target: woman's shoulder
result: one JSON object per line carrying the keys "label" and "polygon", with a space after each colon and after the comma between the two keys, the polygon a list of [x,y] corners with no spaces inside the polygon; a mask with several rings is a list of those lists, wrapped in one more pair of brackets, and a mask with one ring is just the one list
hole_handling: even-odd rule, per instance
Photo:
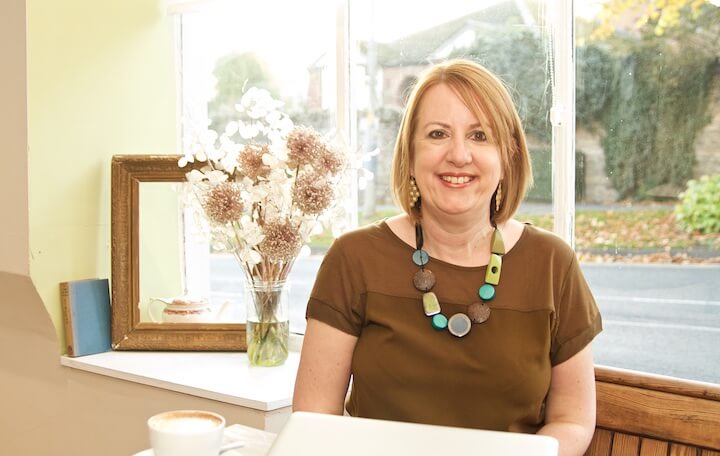
{"label": "woman's shoulder", "polygon": [[392,243],[393,239],[392,233],[385,220],[380,220],[352,229],[342,234],[333,241],[331,249],[350,250],[364,250],[371,246],[388,243]]}
{"label": "woman's shoulder", "polygon": [[517,244],[519,253],[526,253],[533,256],[540,255],[545,255],[567,261],[575,257],[575,252],[566,241],[556,234],[550,231],[534,225],[528,222],[523,222],[524,228],[523,232]]}

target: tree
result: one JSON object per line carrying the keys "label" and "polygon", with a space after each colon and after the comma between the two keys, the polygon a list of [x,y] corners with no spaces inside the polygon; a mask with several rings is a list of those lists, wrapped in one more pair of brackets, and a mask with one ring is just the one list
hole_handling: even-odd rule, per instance
{"label": "tree", "polygon": [[257,55],[251,52],[229,54],[219,59],[213,72],[216,82],[216,95],[208,104],[208,115],[212,122],[211,128],[217,129],[223,129],[228,121],[236,119],[237,113],[234,107],[239,101],[246,89],[250,87],[266,88],[274,97],[278,99],[277,88],[267,64],[260,59]]}
{"label": "tree", "polygon": [[683,16],[694,20],[699,18],[706,6],[712,6],[708,0],[610,0],[604,4],[600,13],[600,24],[594,31],[592,37],[596,39],[605,39],[614,34],[618,24],[634,20],[634,26],[637,30],[650,26],[656,36],[663,35],[667,30],[678,26],[682,21]]}

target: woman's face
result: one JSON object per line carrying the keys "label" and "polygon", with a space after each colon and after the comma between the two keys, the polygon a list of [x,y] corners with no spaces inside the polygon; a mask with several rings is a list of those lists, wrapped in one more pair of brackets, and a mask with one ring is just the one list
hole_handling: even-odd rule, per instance
{"label": "woman's face", "polygon": [[475,116],[448,85],[440,83],[426,91],[418,106],[413,143],[414,154],[410,172],[415,177],[421,196],[423,213],[435,213],[439,215],[475,215],[479,217],[489,217],[490,200],[502,176],[502,166],[498,147],[489,141],[490,133],[483,130],[482,126],[489,123]]}

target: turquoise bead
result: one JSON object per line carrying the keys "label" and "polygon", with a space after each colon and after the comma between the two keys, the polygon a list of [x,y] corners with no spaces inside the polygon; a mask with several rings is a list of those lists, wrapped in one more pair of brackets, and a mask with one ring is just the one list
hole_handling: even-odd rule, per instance
{"label": "turquoise bead", "polygon": [[495,295],[495,288],[493,285],[486,283],[479,288],[478,293],[480,298],[484,301],[489,301],[493,299]]}
{"label": "turquoise bead", "polygon": [[502,263],[502,259],[500,255],[495,254],[491,254],[490,257],[489,264],[488,262],[485,278],[485,282],[491,284],[495,285],[499,284]]}
{"label": "turquoise bead", "polygon": [[448,319],[443,314],[439,313],[439,314],[434,315],[431,320],[432,327],[437,330],[444,330],[448,325]]}
{"label": "turquoise bead", "polygon": [[414,264],[420,267],[424,266],[425,265],[429,262],[429,255],[423,250],[418,249],[413,252],[412,256],[412,260]]}

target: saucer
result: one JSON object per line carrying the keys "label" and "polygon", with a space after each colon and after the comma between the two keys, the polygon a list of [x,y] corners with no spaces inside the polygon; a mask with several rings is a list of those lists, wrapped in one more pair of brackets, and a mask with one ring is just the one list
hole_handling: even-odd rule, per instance
{"label": "saucer", "polygon": [[[222,446],[220,450],[220,454],[236,449],[245,447],[245,441],[235,441],[237,442],[226,443]],[[149,448],[134,454],[133,456],[154,456],[154,452],[152,448]]]}

